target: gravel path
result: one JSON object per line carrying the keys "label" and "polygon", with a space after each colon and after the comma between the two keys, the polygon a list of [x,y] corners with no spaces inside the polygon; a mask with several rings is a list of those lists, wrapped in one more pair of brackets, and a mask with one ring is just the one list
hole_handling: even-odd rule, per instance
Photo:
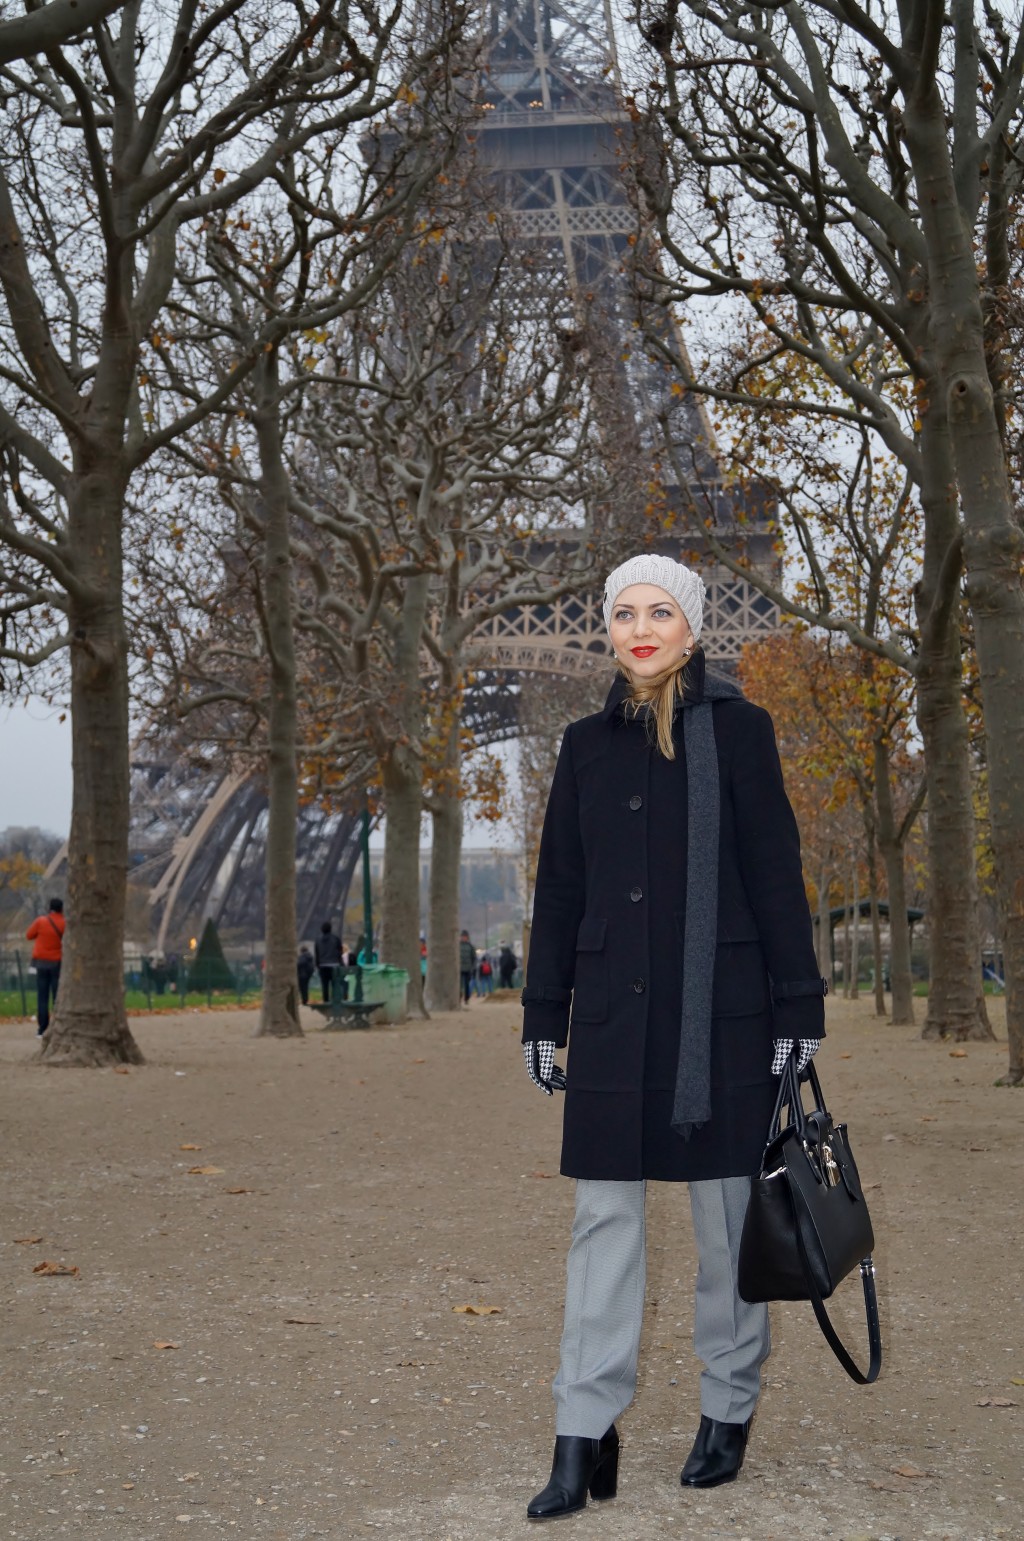
{"label": "gravel path", "polygon": [[[0,1538],[153,1541],[212,1532],[286,1541],[383,1535],[409,1541],[503,1541],[529,1533],[523,1507],[546,1478],[553,1434],[549,1384],[556,1362],[571,1186],[558,1177],[558,1111],[524,1077],[515,1000],[499,997],[427,1023],[358,1032],[322,1032],[312,1012],[303,1042],[253,1040],[254,1012],[192,1012],[132,1022],[148,1063],[126,1072],[45,1070],[32,1063],[32,1024],[0,1027],[5,1167],[0,1252]],[[1024,1538],[1022,1227],[1024,1093],[994,1087],[1006,1045],[968,1045],[965,1057],[874,1021],[868,1002],[831,1001],[821,1071],[834,1108],[848,1119],[875,1220],[886,1364],[876,1388],[856,1388],[834,1362],[806,1306],[773,1307],[774,1350],[747,1460],[738,1482],[703,1495],[681,1491],[677,1476],[698,1419],[690,1320],[694,1261],[685,1190],[662,1184],[649,1191],[650,1267],[639,1394],[624,1420],[619,1499],[568,1520],[565,1535],[614,1540],[829,1537],[852,1541]],[[859,1347],[863,1338],[857,1283],[848,1283],[835,1314]],[[33,1272],[43,1261],[78,1269],[72,1276]]]}

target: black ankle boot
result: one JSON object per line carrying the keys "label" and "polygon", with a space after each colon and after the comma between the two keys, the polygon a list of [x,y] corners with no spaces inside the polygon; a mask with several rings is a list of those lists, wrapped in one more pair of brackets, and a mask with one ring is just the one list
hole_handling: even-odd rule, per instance
{"label": "black ankle boot", "polygon": [[734,1480],[742,1465],[750,1427],[750,1420],[740,1424],[717,1421],[702,1415],[698,1432],[692,1449],[682,1470],[680,1480],[682,1485],[696,1487],[710,1487]]}
{"label": "black ankle boot", "polygon": [[596,1502],[616,1497],[619,1442],[614,1424],[600,1440],[574,1436],[556,1436],[551,1476],[547,1485],[528,1505],[527,1518],[538,1520],[553,1519],[576,1512],[585,1506],[588,1492]]}

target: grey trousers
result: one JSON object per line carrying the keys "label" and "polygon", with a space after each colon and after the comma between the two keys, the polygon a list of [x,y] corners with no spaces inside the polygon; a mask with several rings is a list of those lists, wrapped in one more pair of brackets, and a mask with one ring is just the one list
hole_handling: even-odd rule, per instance
{"label": "grey trousers", "polygon": [[[630,1403],[635,1393],[646,1276],[645,1183],[578,1180],[571,1246],[568,1259],[565,1316],[558,1372],[553,1383],[557,1434],[600,1438]],[[739,1242],[749,1193],[749,1177],[690,1182],[690,1202],[699,1260],[694,1311],[694,1350],[704,1366],[700,1381],[700,1411],[714,1420],[743,1423],[751,1416],[760,1390],[760,1368],[770,1350],[767,1306],[743,1302],[736,1287]]]}

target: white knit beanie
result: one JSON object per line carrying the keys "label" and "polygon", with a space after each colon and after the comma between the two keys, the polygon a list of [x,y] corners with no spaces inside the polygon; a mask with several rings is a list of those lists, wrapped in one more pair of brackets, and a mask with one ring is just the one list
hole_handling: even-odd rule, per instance
{"label": "white knit beanie", "polygon": [[676,600],[690,626],[695,644],[699,638],[702,628],[706,592],[704,583],[697,573],[668,557],[652,553],[632,557],[611,572],[604,585],[603,611],[606,628],[610,625],[611,614],[616,600],[622,591],[634,584],[647,583],[661,588]]}

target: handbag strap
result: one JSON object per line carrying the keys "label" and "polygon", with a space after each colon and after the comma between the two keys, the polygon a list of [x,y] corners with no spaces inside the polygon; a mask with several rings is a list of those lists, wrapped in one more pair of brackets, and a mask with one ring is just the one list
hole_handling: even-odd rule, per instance
{"label": "handbag strap", "polygon": [[882,1345],[875,1282],[875,1270],[871,1254],[861,1260],[860,1266],[869,1343],[869,1364],[866,1372],[862,1372],[837,1334],[831,1322],[808,1259],[792,1193],[787,1183],[787,1189],[794,1216],[794,1227],[800,1259],[812,1306],[822,1333],[846,1373],[858,1384],[872,1384],[878,1377],[882,1361]]}

